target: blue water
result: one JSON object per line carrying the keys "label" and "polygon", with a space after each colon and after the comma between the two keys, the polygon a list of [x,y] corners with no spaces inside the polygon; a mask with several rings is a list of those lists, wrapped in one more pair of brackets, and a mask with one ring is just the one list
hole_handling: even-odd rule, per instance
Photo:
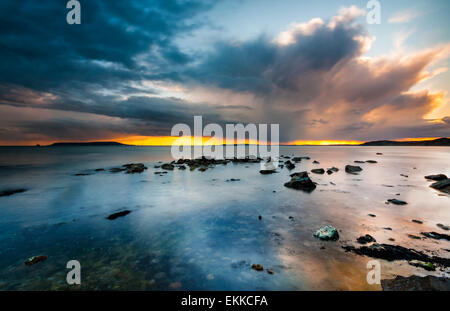
{"label": "blue water", "polygon": [[[20,147],[1,147],[0,152],[0,189],[27,188],[26,192],[0,198],[0,290],[55,290],[76,289],[99,290],[111,289],[136,290],[379,290],[381,286],[366,284],[368,258],[344,252],[340,246],[355,243],[355,238],[367,233],[375,237],[378,242],[402,245],[449,258],[450,242],[426,239],[412,240],[406,235],[429,231],[443,232],[436,224],[450,225],[450,197],[430,188],[423,175],[439,173],[450,175],[450,147],[280,147],[280,154],[310,156],[311,160],[303,161],[290,173],[285,168],[272,175],[260,175],[259,164],[237,164],[219,165],[204,172],[176,169],[162,176],[153,173],[162,169],[153,167],[172,160],[169,147]],[[340,172],[330,175],[309,175],[319,185],[311,194],[283,187],[293,172],[333,166],[340,168]],[[428,272],[401,262],[382,262],[382,277],[389,278],[399,275],[449,275],[448,271]],[[66,262],[74,259],[81,263],[82,285],[73,287],[66,284]],[[340,230],[340,240],[336,242],[322,242],[311,236],[314,231],[329,223]],[[109,168],[137,162],[143,162],[148,168],[143,174],[109,173]],[[354,160],[378,160],[377,164],[359,164],[364,170],[358,175],[345,174],[344,166]],[[46,255],[49,259],[33,266],[24,266],[24,260],[35,255]],[[132,211],[129,215],[112,221],[105,219],[108,215],[125,209]],[[396,197],[409,203],[405,206],[386,205],[385,200]],[[255,262],[273,270],[274,275],[250,269]],[[421,219],[425,224],[412,223],[411,219]],[[392,227],[394,231],[385,231],[382,227]],[[377,214],[376,218],[368,217],[368,213]],[[232,178],[241,179],[234,182],[226,181]],[[107,171],[94,172],[99,167]],[[85,172],[88,176],[74,176]]]}

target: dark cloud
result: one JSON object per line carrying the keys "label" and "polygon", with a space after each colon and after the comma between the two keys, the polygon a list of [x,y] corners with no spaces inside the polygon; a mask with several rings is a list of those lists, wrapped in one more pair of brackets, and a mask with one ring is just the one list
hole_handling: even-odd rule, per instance
{"label": "dark cloud", "polygon": [[[284,33],[284,38],[271,38],[264,34],[244,42],[218,41],[210,53],[202,53],[193,46],[188,53],[176,44],[175,40],[206,24],[197,17],[215,4],[211,0],[178,0],[82,1],[82,25],[67,25],[65,1],[8,0],[0,2],[0,106],[6,115],[1,117],[0,141],[27,137],[31,140],[50,138],[57,140],[84,137],[107,138],[119,135],[168,135],[174,123],[193,123],[193,115],[202,115],[207,123],[280,123],[281,141],[304,139],[372,139],[420,136],[439,136],[448,132],[449,116],[436,123],[422,119],[442,98],[441,94],[409,91],[424,77],[424,69],[436,59],[439,51],[430,50],[399,58],[362,59],[371,39],[364,27],[356,23],[357,9],[345,10],[328,21],[316,19],[296,26]],[[157,84],[183,86],[182,98],[176,98]],[[30,118],[38,109],[46,116],[36,120]],[[209,96],[198,96],[203,92]]]}

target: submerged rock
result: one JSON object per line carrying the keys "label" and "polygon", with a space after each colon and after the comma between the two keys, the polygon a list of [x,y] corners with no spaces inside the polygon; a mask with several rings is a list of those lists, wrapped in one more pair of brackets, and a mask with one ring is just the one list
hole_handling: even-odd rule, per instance
{"label": "submerged rock", "polygon": [[387,203],[389,203],[397,205],[405,205],[408,203],[406,202],[401,200],[395,199],[389,199],[388,198]]}
{"label": "submerged rock", "polygon": [[263,265],[259,264],[252,264],[252,269],[258,271],[263,271],[264,269]]}
{"label": "submerged rock", "polygon": [[311,172],[317,174],[324,174],[325,172],[326,171],[322,168],[318,169],[312,169]]}
{"label": "submerged rock", "polygon": [[449,226],[445,226],[445,225],[439,223],[438,225],[437,223],[437,227],[438,227],[444,230],[448,231],[450,228]]}
{"label": "submerged rock", "polygon": [[359,166],[346,165],[345,167],[345,171],[348,173],[354,174],[358,172],[362,171],[362,168]]}
{"label": "submerged rock", "polygon": [[409,277],[398,276],[394,279],[387,279],[381,280],[381,284],[383,291],[450,291],[450,279],[444,277],[428,276],[422,277],[414,275]]}
{"label": "submerged rock", "polygon": [[44,255],[39,255],[41,256],[34,256],[29,258],[25,261],[25,265],[26,265],[30,266],[38,263],[47,260],[48,257]]}
{"label": "submerged rock", "polygon": [[114,220],[120,217],[123,217],[131,213],[132,212],[128,210],[124,210],[126,211],[123,211],[115,213],[112,214],[107,217],[108,220]]}
{"label": "submerged rock", "polygon": [[276,170],[260,170],[260,173],[264,175],[266,175],[276,173]]}
{"label": "submerged rock", "polygon": [[448,193],[450,194],[450,178],[449,178],[439,181],[436,182],[429,186],[435,189],[443,192]]}
{"label": "submerged rock", "polygon": [[20,193],[27,191],[27,189],[20,188],[18,189],[9,189],[1,191],[0,192],[0,197],[5,196],[10,196],[15,194]]}
{"label": "submerged rock", "polygon": [[429,175],[425,176],[425,178],[430,180],[437,181],[441,181],[449,178],[444,174],[437,174],[435,175]]}
{"label": "submerged rock", "polygon": [[373,237],[368,234],[364,235],[366,236],[359,236],[361,237],[357,238],[357,242],[361,244],[365,244],[373,242],[377,242],[376,241]]}
{"label": "submerged rock", "polygon": [[339,239],[339,235],[337,229],[332,226],[328,225],[326,226],[321,228],[314,233],[313,236],[321,240],[327,240],[336,241]]}
{"label": "submerged rock", "polygon": [[291,178],[292,179],[288,182],[284,184],[284,186],[290,188],[298,190],[302,190],[307,192],[311,192],[312,191],[316,188],[316,186],[309,177],[307,172],[302,172],[298,173],[290,174]]}
{"label": "submerged rock", "polygon": [[419,260],[412,260],[414,261],[409,261],[408,263],[413,266],[420,267],[428,271],[435,271],[436,269],[435,265],[433,263],[429,262],[417,261]]}
{"label": "submerged rock", "polygon": [[435,232],[421,232],[422,235],[428,238],[436,239],[439,240],[443,239],[449,241],[450,241],[450,236],[448,235]]}
{"label": "submerged rock", "polygon": [[431,262],[435,264],[439,264],[445,267],[450,267],[450,258],[445,258],[434,256],[429,256],[413,249],[409,249],[398,245],[382,244],[375,243],[369,246],[362,246],[358,248],[351,246],[342,246],[344,250],[355,253],[359,255],[364,255],[375,258],[382,259],[389,261],[402,260],[417,260],[425,262]]}

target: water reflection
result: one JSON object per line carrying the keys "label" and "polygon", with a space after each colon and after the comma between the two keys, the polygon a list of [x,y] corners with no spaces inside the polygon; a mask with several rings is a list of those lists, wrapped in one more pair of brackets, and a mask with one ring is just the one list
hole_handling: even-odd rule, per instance
{"label": "water reflection", "polygon": [[[450,152],[448,148],[372,147],[281,147],[281,154],[309,155],[312,160],[300,162],[294,172],[336,166],[341,170],[331,175],[309,174],[319,186],[311,194],[282,187],[289,178],[289,172],[285,169],[274,175],[260,175],[258,164],[229,164],[202,172],[175,170],[163,176],[155,175],[157,161],[170,161],[169,148],[129,148],[91,147],[60,149],[1,149],[0,188],[26,187],[29,191],[0,199],[0,288],[9,290],[26,289],[67,289],[65,263],[72,259],[80,260],[82,267],[82,289],[179,290],[306,290],[378,290],[380,286],[366,284],[368,258],[344,252],[340,245],[354,243],[357,237],[368,233],[381,243],[397,244],[449,258],[449,242],[429,239],[412,240],[407,234],[419,235],[423,231],[441,231],[437,223],[450,224],[449,196],[439,196],[422,176],[434,173],[450,174]],[[112,167],[131,162],[144,162],[149,168],[145,173],[130,175],[105,171],[86,176],[73,176],[80,171]],[[444,272],[427,272],[403,262],[382,262],[382,277],[416,274],[439,274]],[[315,230],[329,223],[339,229],[339,242],[320,242],[311,235]],[[345,174],[343,168],[354,160],[378,160],[377,164],[359,164],[364,170],[358,175]],[[47,254],[48,261],[28,268],[23,263],[29,256]],[[125,217],[112,221],[104,219],[110,214],[123,209],[132,211]],[[274,270],[274,275],[250,269],[253,262]],[[409,202],[406,206],[386,205],[386,199],[398,198]],[[423,224],[413,223],[411,219],[421,219]],[[231,177],[240,181],[227,182]],[[384,156],[375,156],[376,152],[382,152]]]}

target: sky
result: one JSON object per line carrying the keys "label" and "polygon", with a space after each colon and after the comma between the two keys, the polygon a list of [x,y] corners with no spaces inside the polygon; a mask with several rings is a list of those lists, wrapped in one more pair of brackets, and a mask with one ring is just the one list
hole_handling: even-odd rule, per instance
{"label": "sky", "polygon": [[124,143],[158,145],[172,143],[171,128],[179,122],[193,126],[194,116],[203,116],[203,124],[216,123],[222,126],[232,123],[280,124],[280,142],[318,144],[393,139],[450,137],[450,23],[448,18],[450,0],[422,1],[380,0],[381,24],[367,24],[367,0],[270,1],[266,0],[129,0],[123,1],[81,0],[81,25],[69,25],[66,21],[66,0],[1,0],[0,5],[0,145],[29,145],[84,141],[116,141]]}

